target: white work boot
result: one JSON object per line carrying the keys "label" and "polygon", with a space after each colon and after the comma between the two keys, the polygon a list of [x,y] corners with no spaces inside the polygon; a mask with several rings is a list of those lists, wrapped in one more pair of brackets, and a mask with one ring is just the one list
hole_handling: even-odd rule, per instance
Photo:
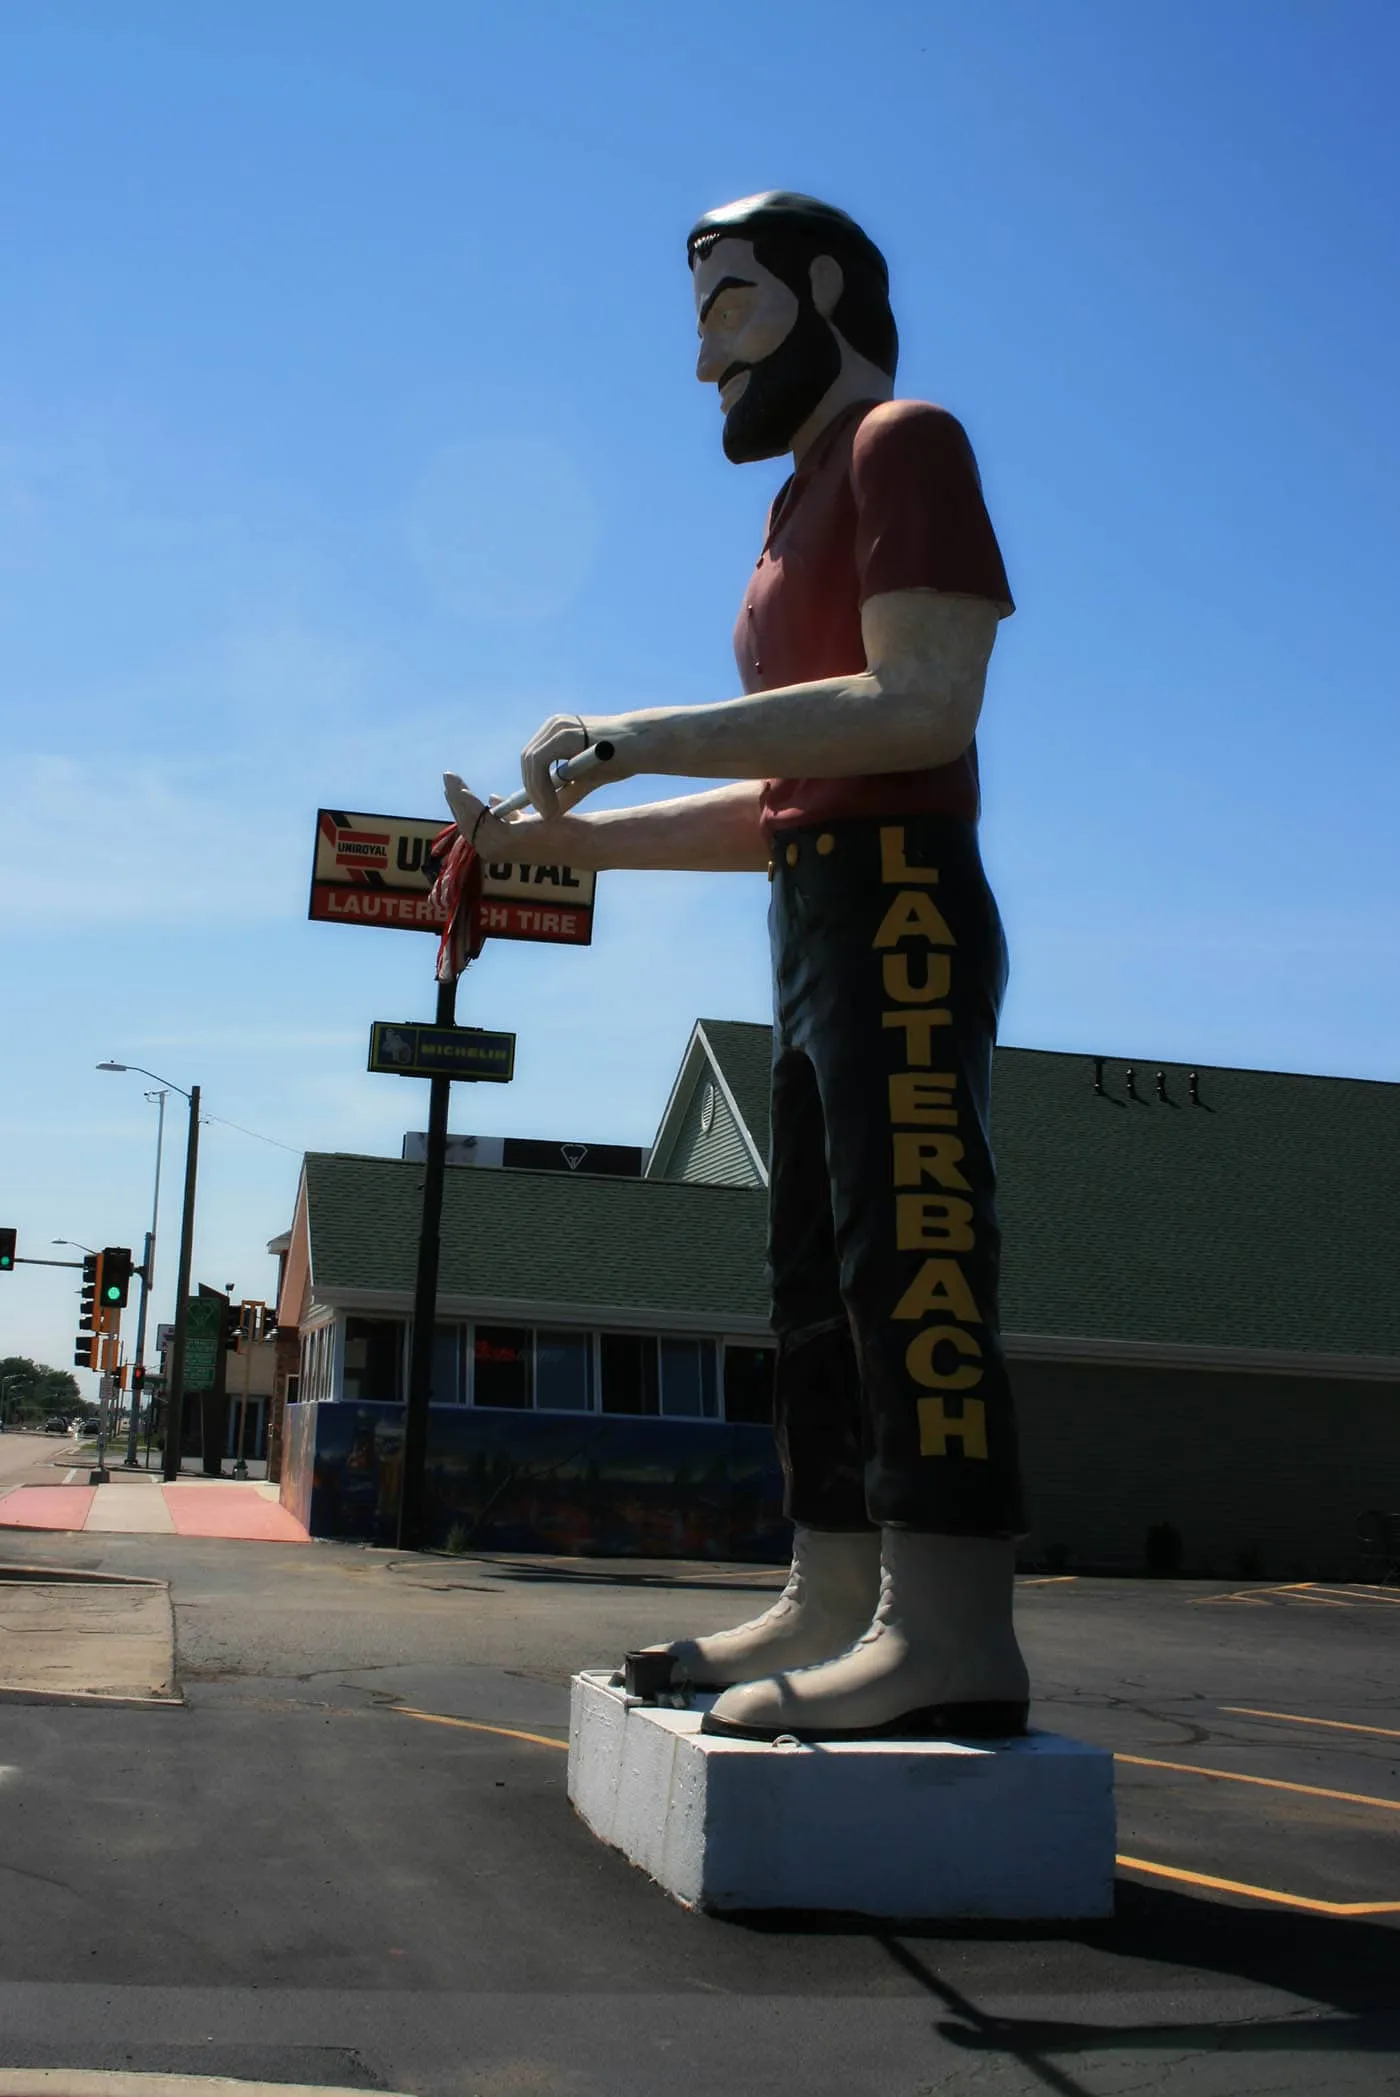
{"label": "white work boot", "polygon": [[873,1622],[847,1652],[794,1673],[780,1673],[727,1690],[703,1721],[703,1731],[734,1737],[768,1739],[784,1734],[819,1740],[889,1736],[972,1738],[1005,1737],[1025,1729],[1029,1682],[1012,1623],[1014,1545],[1010,1540],[957,1537],[886,1527],[883,1532],[881,1594]]}
{"label": "white work boot", "polygon": [[776,1602],[762,1615],[731,1630],[673,1642],[646,1652],[671,1655],[670,1687],[721,1688],[792,1669],[800,1669],[843,1652],[869,1624],[880,1589],[881,1531],[828,1532],[796,1527],[789,1580]]}

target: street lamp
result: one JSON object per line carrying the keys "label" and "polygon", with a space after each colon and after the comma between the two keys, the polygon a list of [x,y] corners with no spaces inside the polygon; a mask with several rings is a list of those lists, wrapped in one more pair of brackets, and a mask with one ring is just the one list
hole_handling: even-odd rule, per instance
{"label": "street lamp", "polygon": [[[178,1478],[180,1470],[180,1445],[182,1437],[187,1309],[190,1284],[197,1170],[200,1087],[194,1085],[188,1091],[151,1070],[110,1060],[96,1066],[100,1071],[134,1072],[152,1079],[161,1090],[157,1159],[156,1196],[151,1231],[147,1237],[147,1269],[152,1263],[159,1192],[160,1142],[163,1136],[164,1098],[167,1091],[176,1091],[189,1102],[189,1117],[174,1326],[167,1384],[165,1442],[161,1473],[167,1482]],[[138,1317],[137,1363],[142,1365],[149,1279],[143,1278]],[[135,1406],[126,1462],[135,1462]]]}
{"label": "street lamp", "polygon": [[[95,1256],[94,1249],[78,1241],[73,1241],[59,1236],[50,1242],[55,1245],[66,1245]],[[55,1265],[70,1265],[73,1263],[51,1263]]]}

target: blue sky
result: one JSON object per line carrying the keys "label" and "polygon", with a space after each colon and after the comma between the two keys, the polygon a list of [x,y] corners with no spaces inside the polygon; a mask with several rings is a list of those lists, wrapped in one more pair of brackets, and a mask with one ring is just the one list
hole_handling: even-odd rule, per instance
{"label": "blue sky", "polygon": [[[859,216],[889,255],[904,350],[899,389],[952,407],[971,431],[1020,610],[999,640],[983,722],[984,842],[1013,947],[1004,1040],[1144,1060],[1247,1065],[1396,1079],[1397,527],[1395,125],[1400,16],[1377,0],[1122,8],[1101,0],[764,4],[724,20],[631,4],[207,0],[205,5],[52,1],[0,21],[0,929],[8,1021],[0,1041],[0,1216],[36,1255],[56,1236],[139,1245],[149,1210],[156,1121],[137,1080],[93,1071],[108,1056],[205,1088],[196,1277],[266,1295],[265,1240],[287,1222],[303,1147],[391,1152],[426,1115],[424,1087],[364,1072],[370,1020],[430,1014],[430,940],[304,920],[316,805],[433,815],[443,768],[509,792],[518,748],[545,714],[730,696],[730,624],[781,469],[726,465],[713,394],[697,387],[683,233],[703,208],[770,184],[813,190]],[[454,1129],[647,1142],[696,1015],[766,1017],[762,878],[604,877],[592,950],[493,945],[463,985],[462,1017],[519,1033],[515,1085],[456,1091]],[[0,1283],[0,1350],[69,1361],[74,1276],[26,1268]],[[180,1141],[169,1144],[157,1315],[171,1315]]]}

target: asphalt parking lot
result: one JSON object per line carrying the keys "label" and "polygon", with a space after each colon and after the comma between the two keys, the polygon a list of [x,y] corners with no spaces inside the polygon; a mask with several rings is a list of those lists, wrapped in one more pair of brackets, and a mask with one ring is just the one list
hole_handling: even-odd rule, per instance
{"label": "asphalt parking lot", "polygon": [[0,2023],[5,2065],[192,2070],[478,2097],[654,2093],[680,2080],[699,2092],[926,2093],[1309,2092],[1400,2091],[1400,1590],[1056,1579],[1021,1583],[1020,1622],[1037,1692],[1035,1722],[1112,1748],[1117,1759],[1120,1869],[1116,1917],[1086,1926],[899,1925],[789,1914],[718,1920],[683,1912],[575,1821],[564,1792],[568,1673],[650,1638],[748,1615],[776,1581],[755,1569],[578,1561],[406,1558],[383,1552],[157,1538],[27,1535],[6,1540],[7,1557],[171,1579],[185,1709],[106,1710],[10,1703],[0,1708],[0,1863],[12,1895],[0,1912]]}

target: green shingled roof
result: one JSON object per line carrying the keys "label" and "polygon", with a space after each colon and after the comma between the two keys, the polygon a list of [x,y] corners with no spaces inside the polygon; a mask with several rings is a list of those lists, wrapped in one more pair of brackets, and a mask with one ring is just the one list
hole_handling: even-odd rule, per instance
{"label": "green shingled roof", "polygon": [[761,1024],[702,1019],[699,1023],[761,1159],[768,1159],[770,1128],[771,1027]]}
{"label": "green shingled roof", "polygon": [[[1003,1324],[1008,1333],[1213,1347],[1400,1357],[1400,1084],[1200,1067],[1198,1105],[1191,1105],[1185,1067],[1166,1069],[1166,1102],[1156,1098],[1156,1061],[1136,1063],[1138,1099],[1129,1099],[1121,1060],[1104,1064],[1104,1095],[1095,1096],[1092,1057],[1010,1048],[997,1050],[992,1113],[1004,1231]],[[632,1305],[640,1312],[764,1317],[764,1190],[666,1181],[457,1168],[446,1175],[441,1286],[444,1294]],[[412,1289],[423,1167],[383,1159],[310,1155],[306,1166],[316,1290]],[[757,1144],[768,1151],[768,1028],[705,1020],[704,1030]]]}
{"label": "green shingled roof", "polygon": [[[1157,1099],[1157,1059],[1104,1060],[1104,1094],[1094,1094],[1094,1057],[1006,1047],[996,1052],[992,1110],[1004,1237],[1002,1319],[1007,1332],[1179,1345],[1400,1357],[1400,1084],[1200,1066],[1197,1104],[1192,1106],[1187,1066],[1164,1069],[1166,1101]],[[762,1156],[768,1148],[770,1030],[764,1026],[706,1020],[701,1023]],[[1129,1066],[1136,1072],[1133,1100],[1125,1082]]]}
{"label": "green shingled roof", "polygon": [[[440,1292],[449,1295],[593,1303],[662,1314],[766,1317],[767,1301],[763,1272],[765,1197],[762,1190],[593,1176],[455,1167],[446,1172],[441,1235]],[[313,1276],[317,1295],[366,1290],[413,1291],[424,1166],[395,1160],[335,1154],[308,1154],[305,1165]]]}
{"label": "green shingled roof", "polygon": [[1009,1331],[1249,1348],[1400,1356],[1400,1086],[1367,1081],[1199,1067],[1199,1106],[1190,1104],[1188,1070],[1175,1064],[1165,1070],[1166,1103],[1156,1098],[1156,1060],[1135,1063],[1137,1100],[1128,1097],[1124,1062],[1105,1062],[1103,1097],[1094,1094],[1094,1058],[1010,1048],[996,1052],[992,1115],[1005,1245],[1003,1321]]}

